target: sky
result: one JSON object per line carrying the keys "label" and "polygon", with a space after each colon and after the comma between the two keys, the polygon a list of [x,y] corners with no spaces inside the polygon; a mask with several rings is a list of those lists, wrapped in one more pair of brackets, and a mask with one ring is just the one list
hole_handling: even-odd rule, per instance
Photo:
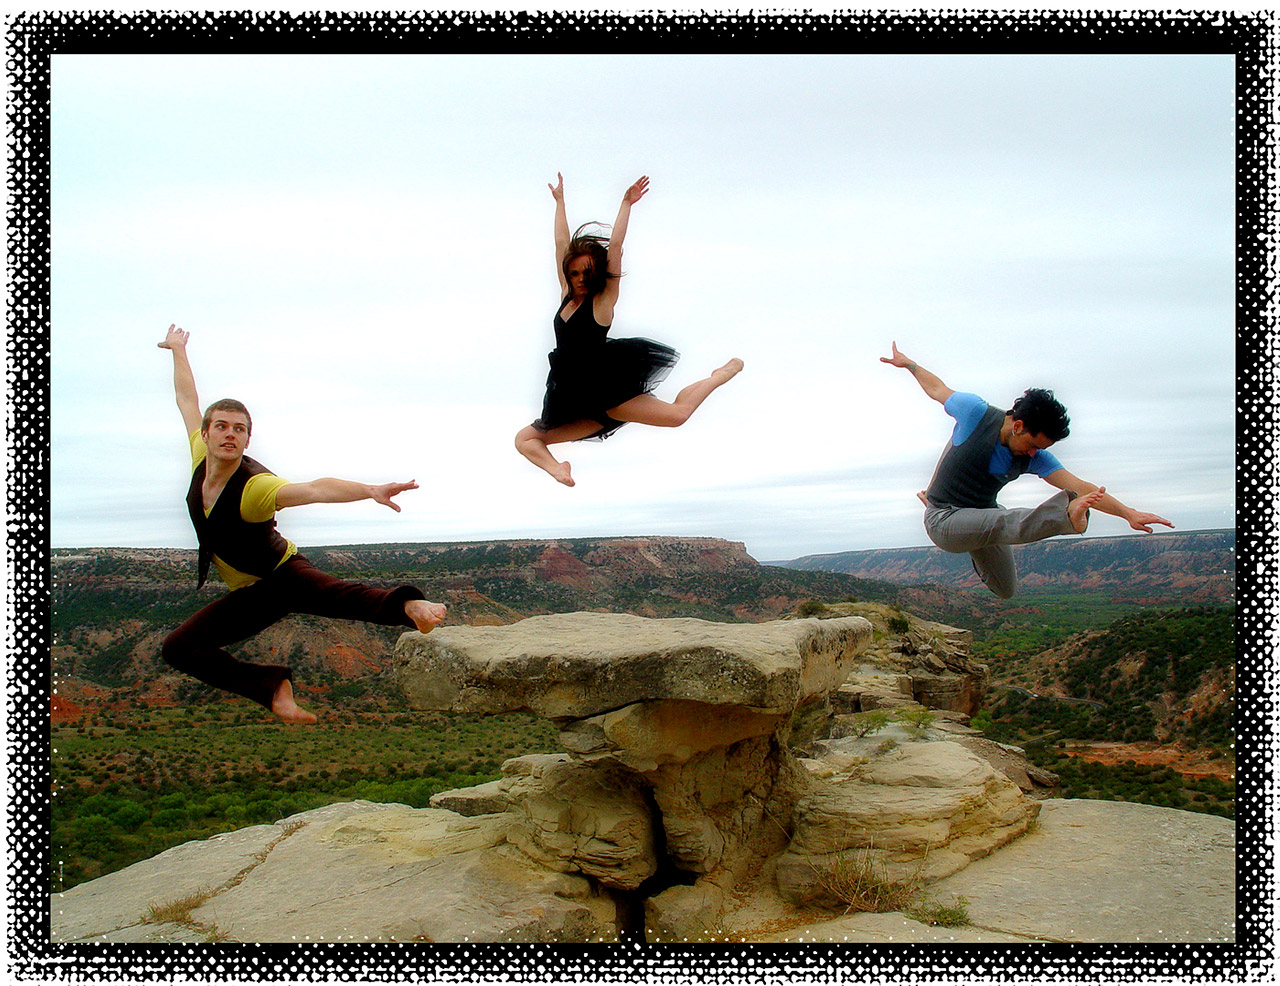
{"label": "sky", "polygon": [[[190,465],[167,352],[155,348],[172,322],[187,330],[201,404],[234,395],[253,411],[251,454],[288,479],[418,480],[396,513],[371,501],[288,509],[277,520],[298,545],[634,535],[710,536],[742,541],[757,560],[926,543],[918,501],[952,425],[906,372],[880,363],[892,343],[950,385],[1006,406],[1028,386],[1052,387],[1072,415],[1071,436],[1053,449],[1067,469],[1186,531],[1234,526],[1234,60],[1220,55],[1019,56],[385,56],[55,55],[52,78],[52,546],[195,546],[184,502]],[[659,338],[683,354],[658,396],[666,399],[735,355],[747,368],[678,430],[629,425],[605,442],[557,446],[579,483],[565,489],[517,455],[512,437],[539,413],[557,302],[550,182],[563,172],[570,225],[613,219],[624,188],[648,174],[651,192],[633,208],[613,335]],[[1033,505],[1054,491],[1027,477],[1004,489],[1005,506]],[[1095,514],[1090,535],[1133,534],[1122,520]]]}

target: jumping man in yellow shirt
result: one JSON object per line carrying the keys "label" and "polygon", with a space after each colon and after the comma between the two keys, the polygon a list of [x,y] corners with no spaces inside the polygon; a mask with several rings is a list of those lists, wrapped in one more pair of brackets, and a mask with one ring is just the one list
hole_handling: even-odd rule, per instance
{"label": "jumping man in yellow shirt", "polygon": [[203,585],[212,562],[231,592],[198,611],[164,639],[162,657],[169,665],[210,685],[248,697],[291,723],[315,723],[316,717],[295,704],[289,667],[240,662],[222,648],[254,635],[291,613],[307,613],[335,618],[411,627],[426,634],[446,618],[445,605],[427,601],[421,591],[407,583],[388,590],[339,580],[316,569],[274,528],[276,510],[311,503],[374,500],[399,512],[394,496],[417,487],[416,481],[371,485],[330,478],[291,484],[245,454],[253,427],[247,407],[233,399],[218,400],[201,415],[194,377],[185,351],[190,334],[171,325],[160,347],[172,351],[175,394],[191,446],[193,471],[186,502],[199,542],[199,585]]}

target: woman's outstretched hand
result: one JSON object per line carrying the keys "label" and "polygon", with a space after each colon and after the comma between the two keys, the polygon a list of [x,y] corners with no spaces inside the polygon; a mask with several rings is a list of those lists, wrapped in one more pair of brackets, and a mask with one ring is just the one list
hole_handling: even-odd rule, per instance
{"label": "woman's outstretched hand", "polygon": [[642,176],[627,189],[623,196],[623,201],[630,205],[634,204],[647,193],[649,185],[649,180],[648,176]]}
{"label": "woman's outstretched hand", "polygon": [[189,332],[177,328],[175,324],[171,324],[167,332],[165,340],[157,344],[159,348],[163,348],[175,350],[185,347],[189,339]]}
{"label": "woman's outstretched hand", "polygon": [[555,200],[559,202],[563,201],[564,191],[562,174],[557,172],[557,184],[553,186],[548,182],[548,186]]}

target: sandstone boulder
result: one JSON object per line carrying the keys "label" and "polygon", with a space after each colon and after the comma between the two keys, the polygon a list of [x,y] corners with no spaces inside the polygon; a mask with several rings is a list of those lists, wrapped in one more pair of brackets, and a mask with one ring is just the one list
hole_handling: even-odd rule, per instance
{"label": "sandstone boulder", "polygon": [[501,788],[515,818],[506,830],[508,840],[542,865],[558,871],[583,873],[595,878],[603,887],[634,890],[658,869],[655,822],[641,777],[616,763],[578,763],[563,755],[536,755],[506,761]]}
{"label": "sandstone boulder", "polygon": [[865,741],[833,741],[829,747],[845,744],[848,754],[811,767],[819,784],[796,804],[794,829],[789,845],[777,863],[777,880],[782,893],[791,900],[836,903],[831,882],[854,861],[893,882],[934,881],[955,872],[1023,833],[1039,811],[1039,803],[1025,799],[1015,784],[984,761],[953,742],[937,741],[908,742],[876,755]]}
{"label": "sandstone boulder", "polygon": [[701,942],[713,940],[725,909],[726,901],[724,892],[711,880],[701,880],[692,885],[676,885],[646,900],[644,906],[645,938],[648,943]]}
{"label": "sandstone boulder", "polygon": [[487,714],[526,710],[554,720],[588,718],[641,702],[676,700],[715,706],[739,706],[765,713],[784,714],[840,685],[871,633],[863,619],[779,621],[763,624],[721,624],[695,619],[650,620],[625,614],[577,613],[532,617],[506,627],[440,627],[427,636],[413,631],[402,635],[393,655],[392,674],[411,708]]}
{"label": "sandstone boulder", "polygon": [[443,627],[428,635],[405,633],[395,651],[394,672],[408,703],[418,708],[487,713],[530,710],[557,721],[567,757],[529,757],[507,763],[500,789],[517,820],[508,839],[545,866],[587,874],[609,887],[630,891],[666,864],[692,874],[733,874],[783,847],[792,806],[808,785],[787,747],[792,728],[811,709],[821,709],[826,695],[843,681],[870,639],[870,625],[863,619],[778,621],[764,624],[718,624],[693,619],[651,620],[616,614],[575,613],[533,618],[503,628]]}
{"label": "sandstone boulder", "polygon": [[493,781],[471,787],[441,792],[430,798],[430,807],[454,812],[468,817],[472,816],[504,812],[510,808],[510,801],[500,781]]}

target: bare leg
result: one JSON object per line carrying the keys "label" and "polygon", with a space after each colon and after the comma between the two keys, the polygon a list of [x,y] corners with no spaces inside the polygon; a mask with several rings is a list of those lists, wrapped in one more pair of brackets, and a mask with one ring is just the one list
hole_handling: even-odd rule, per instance
{"label": "bare leg", "polygon": [[1105,487],[1100,487],[1098,490],[1075,497],[1068,506],[1067,511],[1071,524],[1077,533],[1083,534],[1087,528],[1089,520],[1089,509],[1097,504],[1105,495]]}
{"label": "bare leg", "polygon": [[580,421],[543,432],[528,425],[518,433],[515,439],[515,446],[524,457],[564,485],[571,487],[575,485],[569,462],[556,460],[547,447],[552,444],[578,440],[587,437],[600,429],[602,425],[593,421]]}
{"label": "bare leg", "polygon": [[639,395],[608,411],[608,415],[618,421],[640,423],[662,427],[677,427],[684,424],[705,399],[715,390],[729,381],[744,368],[743,360],[734,358],[716,370],[709,377],[683,388],[672,403],[664,402],[650,394]]}
{"label": "bare leg", "polygon": [[290,680],[285,679],[280,682],[272,699],[271,711],[286,721],[301,724],[314,724],[317,720],[315,715],[300,708],[296,705]]}
{"label": "bare leg", "polygon": [[443,622],[446,616],[446,608],[444,604],[436,603],[425,600],[414,599],[404,602],[404,613],[414,622],[419,632],[428,633],[438,625]]}

